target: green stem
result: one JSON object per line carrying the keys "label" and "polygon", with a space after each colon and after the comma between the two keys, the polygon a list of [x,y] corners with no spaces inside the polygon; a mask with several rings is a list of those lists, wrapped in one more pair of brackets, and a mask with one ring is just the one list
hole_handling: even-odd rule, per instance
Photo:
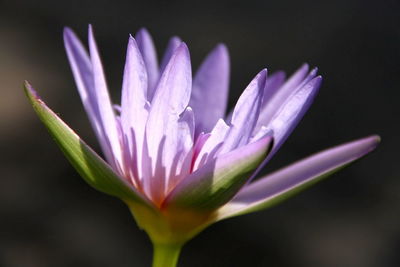
{"label": "green stem", "polygon": [[154,244],[153,247],[154,251],[153,252],[153,263],[152,267],[176,267],[182,246],[181,244]]}

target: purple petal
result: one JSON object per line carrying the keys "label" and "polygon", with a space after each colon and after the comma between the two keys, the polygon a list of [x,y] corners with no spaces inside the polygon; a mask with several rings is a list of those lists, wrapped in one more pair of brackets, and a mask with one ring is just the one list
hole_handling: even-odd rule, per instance
{"label": "purple petal", "polygon": [[[189,102],[191,87],[191,69],[189,52],[186,45],[183,42],[172,57],[160,79],[152,102],[146,127],[146,139],[149,159],[152,163],[152,170],[151,174],[152,178],[145,178],[145,180],[150,180],[164,187],[164,194],[168,189],[168,174],[170,174],[173,166],[183,166],[183,162],[189,152],[186,144],[191,143],[193,147],[193,137],[188,129],[190,122],[182,121],[181,115],[185,110]],[[160,169],[156,165],[156,161],[165,170],[155,176],[155,171]],[[160,191],[152,194],[152,198],[161,198]],[[184,127],[183,131],[180,127]],[[149,187],[154,189],[154,186]]]}
{"label": "purple petal", "polygon": [[162,60],[160,66],[160,74],[162,74],[164,72],[165,68],[167,65],[174,52],[179,46],[182,42],[180,38],[178,37],[172,37],[169,41]]}
{"label": "purple petal", "polygon": [[375,149],[380,140],[379,136],[372,136],[332,148],[319,153],[295,163],[289,166],[264,177],[250,184],[243,189],[227,204],[220,210],[220,219],[223,219],[234,216],[261,210],[271,206],[289,197],[344,167]]}
{"label": "purple petal", "polygon": [[258,123],[257,124],[257,129],[264,125],[267,125],[274,115],[277,110],[287,99],[293,92],[294,90],[298,88],[301,83],[304,79],[307,73],[309,68],[307,64],[303,64],[297,71],[273,94],[269,98],[265,98],[265,100],[263,104],[263,108],[260,114]]}
{"label": "purple petal", "polygon": [[267,71],[263,70],[251,81],[240,97],[233,111],[230,128],[223,145],[220,153],[225,153],[234,149],[240,146],[248,143],[255,127],[260,111],[263,98],[263,94],[266,80]]}
{"label": "purple petal", "polygon": [[[93,80],[93,72],[90,59],[83,45],[73,31],[69,28],[64,28],[64,44],[70,64],[80,96],[93,128],[100,141],[103,137],[103,133],[98,110]],[[107,145],[101,143],[103,150],[106,150]]]}
{"label": "purple petal", "polygon": [[89,24],[89,48],[91,61],[93,69],[93,77],[95,101],[97,105],[100,119],[103,129],[105,138],[110,145],[113,156],[116,161],[112,163],[118,168],[121,168],[122,157],[121,152],[121,145],[119,139],[116,121],[114,112],[112,104],[109,95],[102,65],[96,43],[94,37],[92,28]]}
{"label": "purple petal", "polygon": [[121,122],[123,133],[126,137],[127,143],[124,150],[130,154],[130,158],[135,158],[136,160],[130,162],[129,166],[136,175],[135,179],[139,180],[142,178],[141,163],[143,147],[144,133],[148,114],[147,91],[147,74],[145,65],[143,59],[136,43],[133,37],[130,37],[128,43],[126,60],[124,72],[121,101]]}
{"label": "purple petal", "polygon": [[270,154],[274,154],[280,147],[297,125],[311,105],[320,87],[322,81],[322,77],[318,76],[306,84],[302,87],[296,92],[284,103],[279,111],[275,115],[271,122],[266,126],[274,131],[274,142],[275,142],[273,150]]}
{"label": "purple petal", "polygon": [[93,129],[98,139],[105,157],[112,166],[116,167],[115,158],[114,158],[110,143],[105,132],[102,118],[99,109],[99,101],[94,82],[94,77],[92,64],[91,60],[84,47],[73,31],[68,28],[64,28],[64,41],[65,47],[70,64],[77,86],[84,107],[87,113]]}
{"label": "purple petal", "polygon": [[213,127],[219,119],[224,117],[228,100],[229,78],[229,69],[230,67],[228,50],[225,45],[219,44],[206,58],[200,67],[195,76],[193,83],[193,89],[191,99],[189,104],[194,110],[196,122],[196,133],[205,132],[210,132]]}
{"label": "purple petal", "polygon": [[[253,180],[257,175],[260,170],[264,167],[279,149],[303,117],[306,112],[311,105],[317,93],[323,77],[318,76],[299,89],[287,99],[286,103],[283,104],[267,126],[263,128],[265,132],[268,129],[272,130],[274,137],[274,145],[271,151],[265,160],[260,165],[257,170],[253,173],[249,181]],[[259,136],[261,133],[257,133]]]}
{"label": "purple petal", "polygon": [[265,106],[277,91],[282,85],[284,83],[285,79],[285,73],[281,71],[271,74],[267,77],[264,91],[263,102],[263,107]]}
{"label": "purple petal", "polygon": [[148,83],[148,88],[147,90],[149,103],[152,100],[157,83],[159,79],[159,70],[156,50],[152,39],[149,33],[146,29],[143,28],[137,32],[136,36],[136,41],[145,63],[147,71]]}
{"label": "purple petal", "polygon": [[201,168],[194,172],[177,185],[163,203],[163,207],[177,207],[211,210],[215,209],[222,205],[231,199],[248,179],[248,173],[252,171],[268,153],[271,143],[272,137],[268,137],[250,144],[248,144],[228,153],[221,155],[214,160],[209,162]]}

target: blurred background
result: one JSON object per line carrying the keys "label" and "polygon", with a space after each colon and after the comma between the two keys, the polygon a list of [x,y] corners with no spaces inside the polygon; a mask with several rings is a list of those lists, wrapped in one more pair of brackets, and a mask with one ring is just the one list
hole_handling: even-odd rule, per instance
{"label": "blurred background", "polygon": [[177,35],[189,44],[194,70],[217,43],[224,42],[231,51],[231,65],[230,108],[247,84],[261,68],[267,67],[270,71],[285,70],[289,75],[305,61],[319,68],[324,80],[321,92],[306,116],[264,172],[268,172],[325,148],[375,133],[380,134],[383,140],[376,152],[307,191],[284,203],[267,211],[223,221],[209,228],[187,244],[183,251],[179,266],[250,266],[309,267],[320,266],[383,267],[400,266],[400,220],[399,121],[400,3],[396,0],[369,1],[359,0],[315,1],[310,0],[216,1],[153,1],[104,1],[56,1],[2,0],[0,4],[0,158],[0,267],[86,266],[106,267],[150,266],[152,250],[146,234],[139,230],[122,202],[97,192],[85,184],[63,156],[35,115],[22,90],[23,80],[29,80],[50,106],[90,144],[98,150],[98,146],[82,107],[63,48],[62,33],[64,25],[71,26],[85,41],[88,22],[93,24],[107,74],[109,87],[115,101],[119,100],[127,38],[141,27],[147,27],[152,34],[159,52],[163,51],[170,36]]}

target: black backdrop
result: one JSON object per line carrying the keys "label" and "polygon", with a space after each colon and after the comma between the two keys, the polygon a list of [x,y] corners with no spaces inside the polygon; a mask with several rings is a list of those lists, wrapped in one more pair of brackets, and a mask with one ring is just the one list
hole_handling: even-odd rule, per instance
{"label": "black backdrop", "polygon": [[187,42],[195,69],[208,51],[219,42],[224,42],[230,48],[232,67],[230,103],[231,107],[251,78],[262,68],[267,67],[271,71],[282,69],[290,73],[304,62],[319,67],[324,80],[322,89],[313,106],[293,134],[265,170],[267,172],[324,148],[374,133],[381,134],[383,141],[377,151],[344,171],[279,206],[263,212],[232,219],[214,225],[186,245],[179,266],[318,266],[387,267],[400,265],[400,180],[398,168],[400,143],[399,138],[399,91],[400,3],[396,0],[371,1],[355,0],[315,1],[308,0],[292,1],[151,1],[34,1],[2,0],[0,4],[0,131],[1,160],[0,195],[0,266],[10,267],[65,266],[117,266],[150,266],[151,247],[145,234],[138,229],[125,206],[118,200],[98,193],[84,183],[64,158],[32,111],[22,92],[22,83],[26,78],[36,87],[49,105],[56,111],[93,146],[97,145],[79,100],[63,48],[62,30],[65,25],[72,27],[86,39],[87,23],[93,24],[101,51],[113,97],[118,100],[128,33],[133,33],[144,26],[150,30],[160,53],[171,35],[177,35]]}

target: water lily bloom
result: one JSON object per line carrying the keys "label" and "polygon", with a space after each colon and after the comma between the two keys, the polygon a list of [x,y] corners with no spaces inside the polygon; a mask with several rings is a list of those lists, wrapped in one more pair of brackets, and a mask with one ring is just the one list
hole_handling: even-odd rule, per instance
{"label": "water lily bloom", "polygon": [[44,103],[29,84],[25,83],[25,90],[35,110],[66,156],[83,178],[96,189],[119,198],[127,204],[139,226],[147,232],[154,245],[153,266],[175,266],[182,245],[210,224],[231,217],[261,210],[276,204],[372,151],[379,142],[379,136],[371,136],[323,151],[259,179],[253,180],[258,170],[264,166],[277,151],[301,119],[313,100],[321,84],[321,78],[315,69],[309,70],[308,64],[303,65],[287,80],[283,71],[268,75],[266,69],[260,71],[243,91],[232,112],[226,116],[229,81],[229,57],[226,47],[222,44],[217,45],[206,58],[195,74],[193,80],[188,47],[177,36],[171,39],[159,65],[152,38],[146,30],[142,29],[134,36],[129,36],[120,104],[114,104],[110,98],[103,69],[92,29],[89,25],[88,52],[70,28],[64,30],[65,47],[82,102],[101,147],[105,159],[99,156]]}

